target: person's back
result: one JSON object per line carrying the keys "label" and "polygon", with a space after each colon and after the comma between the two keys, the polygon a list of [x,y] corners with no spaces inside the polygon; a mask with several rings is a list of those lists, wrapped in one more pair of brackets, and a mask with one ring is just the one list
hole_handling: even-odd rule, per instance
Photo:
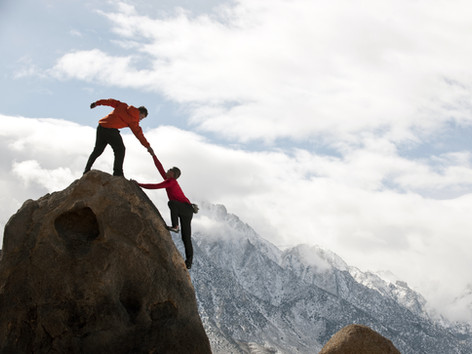
{"label": "person's back", "polygon": [[139,124],[140,118],[140,113],[139,109],[133,106],[129,106],[125,103],[111,99],[104,100],[96,101],[97,105],[108,105],[115,108],[114,110],[106,116],[99,120],[99,124],[106,128],[114,128],[119,129],[127,127],[131,124]]}
{"label": "person's back", "polygon": [[101,155],[108,144],[113,148],[115,158],[114,160],[113,175],[118,176],[123,176],[123,164],[125,153],[125,147],[118,129],[129,127],[143,146],[146,147],[149,153],[154,154],[154,153],[149,143],[146,139],[139,124],[140,120],[144,119],[147,115],[147,109],[142,106],[138,108],[133,106],[129,106],[125,103],[114,99],[103,99],[92,103],[89,108],[93,109],[98,105],[104,105],[113,107],[114,109],[111,113],[99,120],[97,130],[95,147],[88,160],[85,168],[84,173],[88,172],[97,158]]}

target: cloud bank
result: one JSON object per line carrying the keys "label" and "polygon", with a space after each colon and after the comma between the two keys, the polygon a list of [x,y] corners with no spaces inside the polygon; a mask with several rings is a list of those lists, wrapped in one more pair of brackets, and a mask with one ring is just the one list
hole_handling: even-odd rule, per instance
{"label": "cloud bank", "polygon": [[243,142],[255,140],[270,142],[285,138],[298,140],[318,138],[338,149],[362,143],[366,132],[380,135],[395,143],[416,142],[426,134],[435,133],[451,122],[470,125],[472,114],[469,98],[472,80],[469,68],[472,51],[468,17],[462,14],[469,5],[463,1],[414,1],[364,1],[363,5],[341,0],[333,2],[299,0],[293,1],[277,0],[269,2],[241,0],[218,8],[211,14],[194,16],[182,9],[167,17],[153,18],[141,14],[132,6],[121,3],[114,12],[101,13],[109,20],[123,55],[114,55],[95,49],[70,52],[60,58],[50,72],[54,77],[91,81],[113,86],[138,88],[161,93],[169,99],[189,107],[190,120],[201,130]]}
{"label": "cloud bank", "polygon": [[[443,200],[428,198],[412,191],[404,192],[384,188],[382,181],[396,178],[411,190],[416,186],[407,181],[425,177],[425,184],[456,185],[464,183],[463,175],[454,173],[455,169],[462,169],[467,176],[472,170],[463,166],[463,157],[444,158],[448,167],[434,173],[425,161],[406,160],[396,155],[390,144],[379,150],[374,143],[371,150],[364,148],[339,157],[321,156],[307,150],[295,149],[272,151],[247,151],[213,144],[201,135],[167,126],[162,126],[145,132],[165,167],[178,166],[183,172],[180,182],[187,196],[195,202],[204,201],[224,204],[227,208],[255,228],[260,235],[282,248],[302,243],[321,246],[337,253],[349,264],[365,269],[389,269],[425,295],[432,304],[449,314],[458,306],[451,301],[472,282],[467,271],[472,266],[472,262],[467,251],[472,245],[470,238],[472,203],[472,194],[465,194],[458,198]],[[0,134],[3,154],[1,183],[3,192],[0,220],[1,227],[26,199],[36,199],[47,193],[62,189],[80,177],[87,158],[93,147],[95,129],[60,120],[1,116],[4,128]],[[160,178],[148,154],[131,133],[124,130],[123,134],[127,150],[124,169],[126,177],[145,182],[158,182]],[[113,156],[109,148],[96,162],[95,168],[111,172]],[[165,192],[146,191],[167,219]],[[465,303],[460,305],[460,313],[456,318],[471,319]]]}

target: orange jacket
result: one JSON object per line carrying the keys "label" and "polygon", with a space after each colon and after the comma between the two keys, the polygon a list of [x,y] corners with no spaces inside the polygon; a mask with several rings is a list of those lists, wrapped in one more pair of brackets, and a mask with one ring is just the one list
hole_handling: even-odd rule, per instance
{"label": "orange jacket", "polygon": [[103,99],[95,102],[96,105],[112,106],[114,109],[111,113],[99,120],[100,125],[106,128],[111,128],[120,129],[125,127],[129,127],[140,142],[144,147],[149,148],[150,144],[146,139],[139,124],[140,120],[140,112],[136,107],[127,105],[127,104],[114,99]]}

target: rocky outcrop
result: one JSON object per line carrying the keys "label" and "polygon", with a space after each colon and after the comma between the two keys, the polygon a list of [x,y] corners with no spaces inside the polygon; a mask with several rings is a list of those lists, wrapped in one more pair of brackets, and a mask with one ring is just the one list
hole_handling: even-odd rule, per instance
{"label": "rocky outcrop", "polygon": [[2,258],[0,262],[0,353],[35,352],[72,353],[210,353],[210,345],[198,313],[194,290],[183,260],[176,248],[157,209],[137,185],[121,177],[114,177],[99,171],[91,171],[62,191],[46,195],[36,201],[28,200],[9,221],[5,228]]}
{"label": "rocky outcrop", "polygon": [[366,326],[353,324],[343,328],[332,336],[332,338],[328,341],[319,354],[352,354],[356,353],[369,354],[400,354],[391,341],[381,335],[368,327]]}

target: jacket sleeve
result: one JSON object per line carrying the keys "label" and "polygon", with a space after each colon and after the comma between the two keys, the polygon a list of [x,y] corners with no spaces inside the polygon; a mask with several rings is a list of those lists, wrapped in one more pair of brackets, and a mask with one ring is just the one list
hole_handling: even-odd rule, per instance
{"label": "jacket sleeve", "polygon": [[169,187],[170,183],[170,181],[168,180],[165,181],[160,183],[154,184],[146,184],[138,183],[139,186],[146,189],[158,189],[165,188]]}
{"label": "jacket sleeve", "polygon": [[144,147],[149,148],[150,146],[150,144],[146,139],[144,135],[141,127],[140,127],[138,122],[130,122],[128,125],[131,130],[136,137]]}
{"label": "jacket sleeve", "polygon": [[113,99],[102,99],[95,102],[96,105],[101,105],[110,106],[114,108],[116,108],[121,102],[117,100]]}
{"label": "jacket sleeve", "polygon": [[154,154],[153,159],[154,163],[156,167],[161,175],[163,179],[166,179],[166,174],[165,170],[162,165],[161,163],[155,155]]}

